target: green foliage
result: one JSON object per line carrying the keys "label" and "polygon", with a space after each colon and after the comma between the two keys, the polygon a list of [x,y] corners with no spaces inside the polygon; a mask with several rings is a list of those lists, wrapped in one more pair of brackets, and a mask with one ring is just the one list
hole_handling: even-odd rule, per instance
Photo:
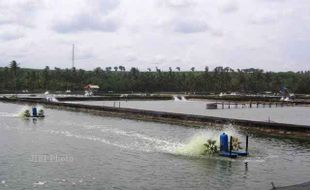
{"label": "green foliage", "polygon": [[123,92],[172,92],[201,92],[208,93],[231,92],[246,92],[257,93],[266,91],[277,92],[283,86],[287,87],[292,93],[306,93],[310,94],[310,71],[302,72],[282,72],[278,73],[272,72],[264,72],[258,69],[234,70],[228,67],[217,67],[211,72],[207,66],[204,71],[195,71],[193,67],[191,71],[182,71],[178,66],[174,71],[171,67],[168,71],[162,71],[157,68],[155,72],[148,68],[148,71],[142,72],[133,67],[128,72],[124,66],[106,67],[104,71],[102,68],[98,67],[92,71],[87,71],[80,69],[63,69],[57,68],[51,69],[46,66],[43,70],[33,69],[19,68],[16,61],[12,61],[9,67],[0,68],[0,91],[15,91],[15,84],[18,91],[28,89],[29,91],[33,90],[46,91],[44,90],[59,91],[64,91],[68,89],[72,91],[81,91],[86,84],[95,84],[100,86],[100,90],[104,91]]}

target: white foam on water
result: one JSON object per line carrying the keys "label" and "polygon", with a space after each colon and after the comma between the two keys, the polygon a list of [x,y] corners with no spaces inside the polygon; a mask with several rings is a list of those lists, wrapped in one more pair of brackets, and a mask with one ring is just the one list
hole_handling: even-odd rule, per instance
{"label": "white foam on water", "polygon": [[187,99],[183,96],[181,96],[181,100],[183,101],[187,101]]}
{"label": "white foam on water", "polygon": [[187,102],[188,100],[183,96],[179,96],[175,95],[173,96],[174,100],[174,101]]}
{"label": "white foam on water", "polygon": [[181,101],[177,96],[173,96],[175,102],[176,101]]}
{"label": "white foam on water", "polygon": [[180,146],[181,144],[176,142],[172,142],[165,140],[152,137],[140,133],[134,132],[130,132],[117,129],[108,128],[106,129],[102,129],[101,131],[108,134],[108,136],[123,136],[132,138],[128,140],[130,141],[122,142],[118,140],[122,137],[119,137],[114,140],[112,140],[102,137],[100,137],[92,135],[87,135],[75,134],[71,132],[67,131],[55,130],[50,130],[46,131],[47,133],[57,135],[62,135],[68,137],[86,140],[100,142],[109,145],[124,149],[132,150],[136,150],[146,152],[157,152],[174,153],[176,148]]}
{"label": "white foam on water", "polygon": [[82,125],[83,128],[88,129],[101,129],[107,127],[112,127],[112,125]]}
{"label": "white foam on water", "polygon": [[14,113],[10,112],[0,112],[0,117],[23,117],[23,115],[24,111],[28,109],[29,110],[32,108],[29,106],[23,106],[23,107],[18,110],[18,111]]}
{"label": "white foam on water", "polygon": [[13,113],[8,112],[0,112],[0,117],[15,117],[18,115]]}
{"label": "white foam on water", "polygon": [[99,137],[86,135],[74,134],[68,131],[49,130],[47,130],[49,131],[45,131],[50,134],[61,135],[68,137],[70,137],[80,139],[92,141],[100,142],[105,144],[114,146],[125,149],[131,149],[131,147],[124,145],[116,143],[114,143],[103,138],[101,138]]}
{"label": "white foam on water", "polygon": [[102,129],[101,132],[106,133],[112,133],[116,135],[120,135],[128,137],[132,137],[134,142],[136,142],[137,146],[139,146],[143,147],[149,151],[163,152],[172,153],[175,151],[176,147],[180,146],[182,144],[178,142],[174,142],[149,136],[139,133],[131,131],[126,131],[118,129],[113,128],[109,128],[107,129]]}
{"label": "white foam on water", "polygon": [[33,187],[45,185],[47,182],[48,181],[40,181],[33,183]]}
{"label": "white foam on water", "polygon": [[137,139],[144,140],[150,142],[152,142],[158,144],[164,144],[168,145],[172,143],[172,142],[166,140],[162,140],[157,138],[151,137],[140,133],[134,132],[130,132],[122,130],[117,129],[113,129],[109,128],[110,129],[102,129],[101,132],[108,132],[113,133],[119,135],[127,136],[129,137],[133,137]]}

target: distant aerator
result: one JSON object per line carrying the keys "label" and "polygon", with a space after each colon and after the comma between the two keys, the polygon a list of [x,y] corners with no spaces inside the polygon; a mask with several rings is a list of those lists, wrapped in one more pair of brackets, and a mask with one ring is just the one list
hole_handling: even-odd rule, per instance
{"label": "distant aerator", "polygon": [[29,110],[25,110],[23,113],[23,117],[25,117],[30,118],[28,117],[37,118],[41,118],[45,117],[44,112],[44,110],[42,109],[38,110],[40,111],[38,112],[36,107],[32,107],[32,113],[31,115]]}

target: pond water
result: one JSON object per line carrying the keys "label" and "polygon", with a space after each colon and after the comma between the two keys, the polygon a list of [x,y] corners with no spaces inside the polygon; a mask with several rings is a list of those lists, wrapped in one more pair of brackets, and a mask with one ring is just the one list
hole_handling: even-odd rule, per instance
{"label": "pond water", "polygon": [[206,109],[206,105],[210,101],[176,101],[170,100],[172,101],[86,101],[70,102],[73,103],[77,103],[91,105],[97,105],[112,106],[127,108],[162,111],[180,113],[192,114],[232,118],[253,120],[262,121],[268,121],[270,120],[275,122],[306,125],[310,125],[310,107],[275,107],[274,105],[270,108],[266,105],[264,108],[261,104],[257,109],[255,104],[251,109],[248,104],[246,108],[242,108],[240,104],[237,109],[233,104],[229,110],[227,105],[225,109],[221,109],[221,104],[218,109],[214,110]]}
{"label": "pond water", "polygon": [[282,186],[309,181],[310,167],[310,142],[289,140],[265,137],[250,134],[249,141],[250,157],[233,160],[216,156],[199,156],[199,150],[207,138],[218,139],[218,135],[224,131],[231,135],[238,136],[243,142],[245,138],[244,133],[233,126],[226,126],[222,129],[207,128],[201,129],[189,128],[181,126],[97,116],[80,112],[73,112],[54,109],[45,109],[46,117],[40,120],[26,120],[19,117],[19,113],[29,107],[13,104],[0,103],[0,189],[53,189],[57,190],[78,189],[213,189],[271,189],[270,181]]}

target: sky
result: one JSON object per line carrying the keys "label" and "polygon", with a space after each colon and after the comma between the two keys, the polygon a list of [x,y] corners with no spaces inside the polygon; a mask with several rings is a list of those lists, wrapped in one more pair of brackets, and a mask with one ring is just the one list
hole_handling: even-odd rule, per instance
{"label": "sky", "polygon": [[310,0],[304,0],[143,0],[0,0],[0,67],[8,66],[11,60],[16,60],[21,67],[36,68],[53,67],[66,68],[71,68],[72,50],[72,44],[75,44],[75,67],[88,70],[98,67],[104,68],[122,65],[127,68],[137,67],[141,70],[158,68],[162,70],[179,67],[183,70],[188,70],[192,67],[203,71],[206,65],[211,69],[217,66],[230,67],[234,69],[241,68],[259,68],[268,71],[293,71],[310,70]]}

